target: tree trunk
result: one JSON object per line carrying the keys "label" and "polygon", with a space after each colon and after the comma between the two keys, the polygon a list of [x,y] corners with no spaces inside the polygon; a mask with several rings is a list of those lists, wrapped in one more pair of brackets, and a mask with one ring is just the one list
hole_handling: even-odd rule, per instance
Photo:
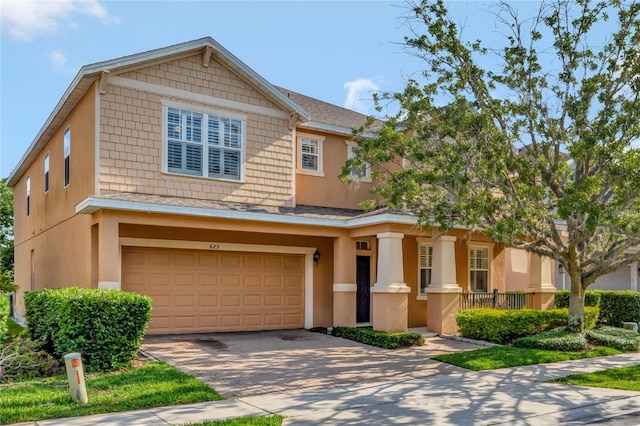
{"label": "tree trunk", "polygon": [[581,277],[579,273],[571,274],[571,286],[569,302],[568,328],[570,331],[582,333],[584,332],[584,303],[585,293],[582,287]]}

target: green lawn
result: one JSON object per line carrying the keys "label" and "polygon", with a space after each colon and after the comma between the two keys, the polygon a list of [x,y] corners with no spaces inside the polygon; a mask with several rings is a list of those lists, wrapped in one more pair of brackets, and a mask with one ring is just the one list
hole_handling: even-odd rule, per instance
{"label": "green lawn", "polygon": [[88,374],[86,380],[89,403],[85,405],[73,403],[69,391],[66,375],[22,382],[16,382],[0,387],[2,406],[0,413],[0,424],[11,423],[124,411],[154,407],[217,400],[223,399],[220,395],[208,386],[162,362],[149,362],[138,368],[133,368],[117,372]]}
{"label": "green lawn", "polygon": [[247,417],[236,418],[218,421],[214,421],[192,424],[186,426],[280,426],[284,418],[278,415],[273,415],[269,416]]}
{"label": "green lawn", "polygon": [[489,348],[481,349],[465,352],[432,356],[432,359],[444,362],[475,371],[488,370],[501,368],[554,362],[620,354],[621,352],[614,349],[603,347],[598,347],[587,352],[570,352],[548,351],[532,349],[527,349],[504,346],[495,346]]}
{"label": "green lawn", "polygon": [[591,373],[572,375],[553,381],[559,383],[595,387],[636,391],[640,391],[640,365],[612,369]]}

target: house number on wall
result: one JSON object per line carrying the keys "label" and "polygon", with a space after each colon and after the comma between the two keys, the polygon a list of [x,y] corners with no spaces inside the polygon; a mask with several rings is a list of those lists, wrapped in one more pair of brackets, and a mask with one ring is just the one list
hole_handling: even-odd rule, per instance
{"label": "house number on wall", "polygon": [[220,245],[218,244],[210,244],[209,247],[209,249],[213,250],[217,250],[220,249]]}

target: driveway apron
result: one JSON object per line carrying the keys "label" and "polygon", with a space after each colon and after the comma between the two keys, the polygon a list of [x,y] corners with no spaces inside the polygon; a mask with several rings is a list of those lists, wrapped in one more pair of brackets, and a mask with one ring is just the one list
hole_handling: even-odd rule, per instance
{"label": "driveway apron", "polygon": [[457,367],[429,360],[431,355],[477,349],[476,345],[434,337],[428,338],[425,346],[392,350],[382,349],[319,333],[313,333],[306,330],[284,330],[277,331],[146,336],[141,349],[153,358],[159,359],[191,375],[213,387],[225,397],[242,397],[266,394],[303,391],[344,386],[418,378],[439,374],[449,374],[465,371]]}

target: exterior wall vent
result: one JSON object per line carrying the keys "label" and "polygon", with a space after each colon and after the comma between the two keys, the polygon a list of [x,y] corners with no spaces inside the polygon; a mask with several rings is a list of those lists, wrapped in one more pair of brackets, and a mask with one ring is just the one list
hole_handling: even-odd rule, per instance
{"label": "exterior wall vent", "polygon": [[370,250],[370,245],[369,241],[363,240],[357,240],[356,243],[356,249],[359,250]]}

